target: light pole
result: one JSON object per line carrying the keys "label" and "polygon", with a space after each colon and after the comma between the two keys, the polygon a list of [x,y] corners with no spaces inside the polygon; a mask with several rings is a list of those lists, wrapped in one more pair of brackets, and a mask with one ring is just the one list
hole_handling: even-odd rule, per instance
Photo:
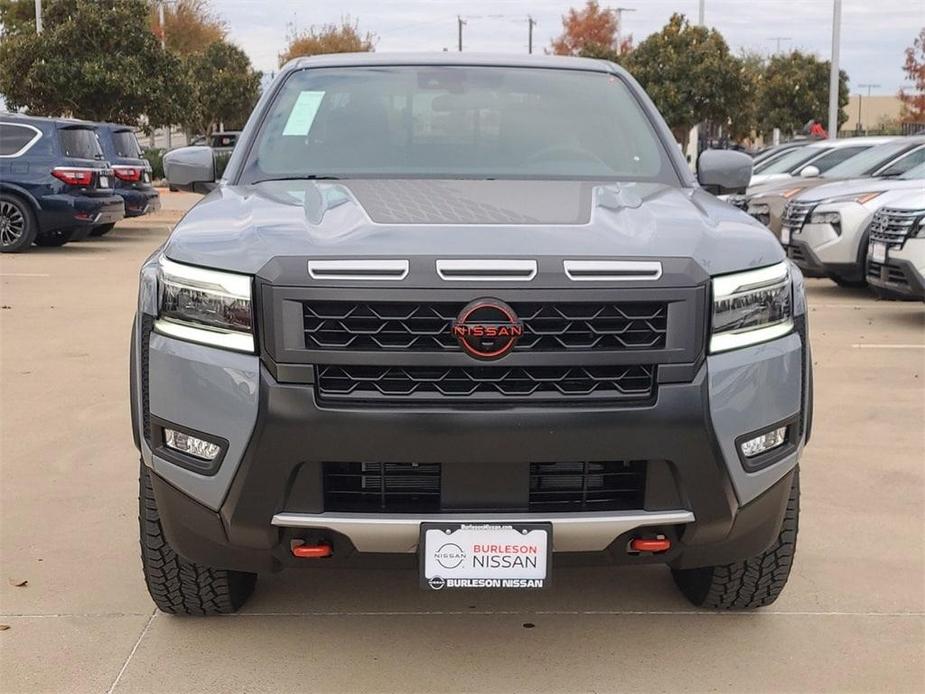
{"label": "light pole", "polygon": [[37,34],[41,33],[43,28],[42,23],[42,0],[35,0],[35,14],[36,30]]}
{"label": "light pole", "polygon": [[618,7],[609,10],[616,16],[616,47],[618,55],[622,54],[622,26],[623,28],[622,15],[623,12],[632,12],[637,10],[635,8],[623,7]]}
{"label": "light pole", "polygon": [[528,16],[528,54],[532,54],[533,42],[533,27],[538,23],[531,17],[533,16]]}
{"label": "light pole", "polygon": [[840,34],[841,12],[842,0],[833,0],[832,48],[829,91],[828,128],[828,138],[837,139],[838,124],[840,73],[839,68]]}
{"label": "light pole", "polygon": [[781,36],[776,36],[774,37],[769,37],[768,40],[771,41],[776,41],[776,54],[780,54],[781,50],[781,41],[788,41],[792,40],[791,37]]}
{"label": "light pole", "polygon": [[461,52],[463,51],[463,26],[467,23],[462,17],[458,15],[457,17],[458,27],[458,51]]}
{"label": "light pole", "polygon": [[698,21],[698,26],[704,26],[705,22],[705,0],[699,0]]}
{"label": "light pole", "polygon": [[[862,102],[863,96],[859,90],[858,97],[858,117],[856,129],[860,132],[862,129]],[[857,85],[859,89],[867,88],[868,94],[867,92],[868,99],[871,95],[871,88],[878,88],[882,85],[878,84],[866,83]]]}

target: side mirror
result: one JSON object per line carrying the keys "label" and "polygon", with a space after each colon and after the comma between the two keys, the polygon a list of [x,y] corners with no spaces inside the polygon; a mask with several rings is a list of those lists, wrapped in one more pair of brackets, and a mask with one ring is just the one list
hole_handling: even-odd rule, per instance
{"label": "side mirror", "polygon": [[164,155],[163,162],[165,174],[170,186],[182,190],[206,194],[216,186],[214,154],[211,148],[203,146],[190,146],[169,151]]}
{"label": "side mirror", "polygon": [[698,159],[697,174],[699,183],[709,192],[715,195],[745,192],[752,176],[753,161],[750,156],[742,152],[727,150],[705,150]]}
{"label": "side mirror", "polygon": [[816,166],[810,165],[802,169],[799,175],[803,178],[812,178],[820,176],[820,170]]}

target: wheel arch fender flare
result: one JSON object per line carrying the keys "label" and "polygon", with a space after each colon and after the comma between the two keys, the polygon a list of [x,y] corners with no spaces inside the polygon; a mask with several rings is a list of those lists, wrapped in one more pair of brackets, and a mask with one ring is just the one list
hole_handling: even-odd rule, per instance
{"label": "wheel arch fender flare", "polygon": [[29,204],[34,215],[38,215],[41,209],[37,199],[25,189],[17,184],[8,182],[0,179],[0,193],[13,195],[22,199]]}

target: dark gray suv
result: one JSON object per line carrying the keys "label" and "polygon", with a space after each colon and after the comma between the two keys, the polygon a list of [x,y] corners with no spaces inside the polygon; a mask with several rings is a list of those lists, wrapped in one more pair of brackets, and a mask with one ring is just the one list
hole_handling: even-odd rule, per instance
{"label": "dark gray suv", "polygon": [[295,567],[406,565],[424,590],[546,588],[555,563],[606,560],[614,564],[665,564],[693,604],[716,608],[751,608],[773,603],[787,581],[796,542],[799,494],[798,461],[811,429],[812,380],[802,277],[766,228],[712,195],[745,189],[752,170],[748,156],[728,151],[706,152],[693,178],[664,122],[635,80],[612,63],[586,59],[362,54],[301,59],[286,65],[258,104],[219,182],[210,148],[177,149],[164,159],[171,185],[209,192],[143,266],[131,355],[132,417],[141,460],[141,540],[146,583],[157,606],[169,613],[234,612],[252,592],[257,574]]}

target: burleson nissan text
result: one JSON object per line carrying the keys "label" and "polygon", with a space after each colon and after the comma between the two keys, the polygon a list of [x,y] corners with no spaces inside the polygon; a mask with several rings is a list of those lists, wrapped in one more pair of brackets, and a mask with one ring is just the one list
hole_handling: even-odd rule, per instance
{"label": "burleson nissan text", "polygon": [[219,181],[211,149],[191,146],[165,155],[170,185],[206,194],[143,266],[131,350],[132,421],[140,464],[141,547],[146,583],[157,607],[168,613],[206,614],[236,611],[252,593],[258,574],[299,567],[406,565],[423,590],[545,588],[555,564],[605,560],[622,565],[664,564],[691,603],[708,608],[754,608],[772,603],[784,588],[794,558],[799,507],[799,459],[812,427],[812,372],[802,275],[766,228],[715,196],[743,192],[752,172],[749,157],[729,150],[702,153],[695,178],[650,99],[624,70],[608,62],[581,58],[444,55],[331,55],[295,60],[282,69],[256,107]]}

